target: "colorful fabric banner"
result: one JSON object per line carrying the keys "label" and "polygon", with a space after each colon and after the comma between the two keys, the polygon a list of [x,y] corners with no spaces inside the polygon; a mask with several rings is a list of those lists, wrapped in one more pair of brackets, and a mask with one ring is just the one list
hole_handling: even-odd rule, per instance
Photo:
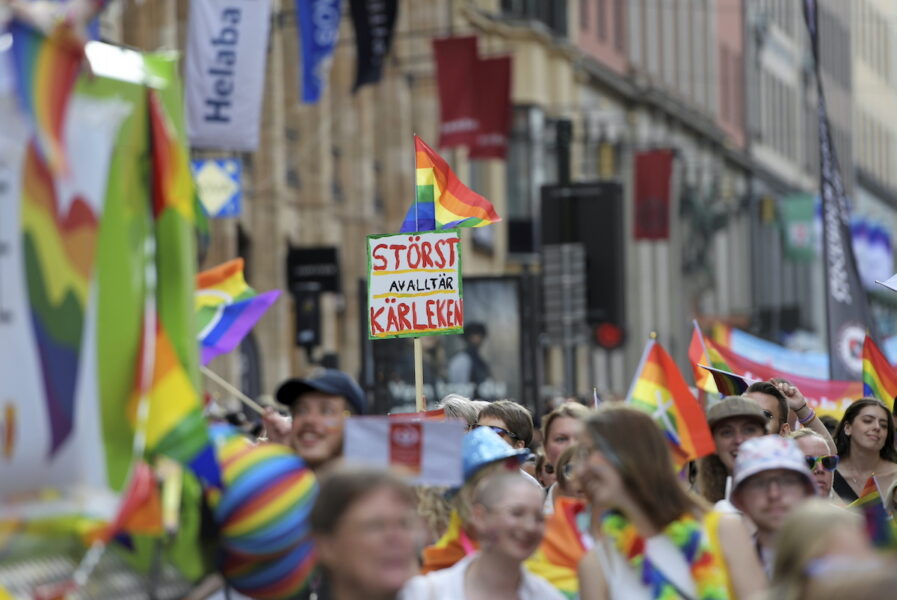
{"label": "colorful fabric banner", "polygon": [[727,349],[714,345],[710,340],[706,340],[708,348],[713,347],[730,366],[733,372],[740,373],[746,378],[758,380],[767,380],[778,377],[785,378],[797,387],[805,397],[812,408],[821,415],[828,414],[840,419],[849,404],[855,399],[862,396],[862,384],[858,381],[831,381],[801,376],[785,372],[772,365],[758,363],[745,358]]}
{"label": "colorful fabric banner", "polygon": [[350,0],[350,5],[356,40],[357,56],[354,92],[364,85],[379,82],[382,76],[383,67],[390,48],[398,10],[398,0]]}
{"label": "colorful fabric banner", "polygon": [[244,261],[241,257],[199,274],[197,278],[196,307],[199,331],[198,336],[201,347],[201,362],[204,366],[217,356],[234,350],[257,322],[279,297],[281,291],[275,290],[259,294],[246,283],[243,274]]}
{"label": "colorful fabric banner", "polygon": [[440,132],[438,145],[442,148],[449,148],[474,145],[479,126],[476,98],[473,79],[478,71],[478,61],[477,36],[464,36],[462,37],[438,38],[432,41],[434,60],[436,65],[437,85],[440,101]]}
{"label": "colorful fabric banner", "polygon": [[[101,97],[113,84],[100,78],[90,92],[101,95],[72,94],[57,138],[65,145],[58,154],[68,156],[68,176],[53,170],[38,148],[37,132],[24,125],[28,119],[11,97],[0,96],[0,194],[0,328],[0,399],[6,432],[0,468],[2,495],[32,492],[41,488],[65,489],[81,487],[104,496],[124,482],[111,462],[131,460],[130,441],[120,444],[104,437],[104,410],[97,405],[104,386],[115,387],[119,398],[128,396],[130,382],[103,380],[106,369],[120,369],[123,375],[134,369],[125,352],[107,361],[98,344],[98,332],[116,318],[100,311],[97,302],[105,300],[109,284],[101,267],[110,248],[108,237],[100,226],[105,217],[107,193],[120,127],[134,107],[126,101]],[[115,506],[96,501],[97,514],[103,516]],[[119,399],[119,423],[123,414]]]}
{"label": "colorful fabric banner", "polygon": [[13,41],[10,56],[13,68],[16,90],[23,110],[30,121],[34,131],[37,149],[42,159],[54,173],[68,172],[64,136],[64,121],[68,104],[84,57],[84,45],[70,25],[61,22],[47,38],[41,32],[17,20],[13,20],[7,27]]}
{"label": "colorful fabric banner", "polygon": [[887,227],[879,221],[861,216],[853,216],[850,227],[852,245],[861,282],[866,290],[873,289],[877,280],[886,280],[894,270],[893,244],[890,232]]}
{"label": "colorful fabric banner", "polygon": [[883,281],[877,281],[875,282],[893,291],[897,292],[897,274],[891,276],[887,279]]}
{"label": "colorful fabric banner", "polygon": [[666,148],[637,153],[635,157],[635,201],[634,236],[636,240],[666,240],[669,236],[671,186],[674,152]]}
{"label": "colorful fabric banner", "polygon": [[861,284],[851,242],[849,203],[843,184],[839,163],[831,134],[819,64],[819,42],[817,0],[804,0],[804,15],[813,52],[817,85],[820,170],[820,183],[823,217],[823,252],[826,284],[827,322],[827,333],[830,361],[830,378],[836,380],[859,380],[862,375],[862,345],[866,329],[874,326],[869,317],[866,295]]}
{"label": "colorful fabric banner", "polygon": [[188,136],[192,147],[251,152],[258,148],[267,53],[271,5],[271,0],[192,0],[189,4],[189,20],[185,66],[187,119]]}
{"label": "colorful fabric banner", "polygon": [[421,139],[415,135],[416,165],[416,200],[409,209],[399,232],[418,232],[451,229],[457,227],[481,227],[502,221],[488,200],[472,191],[459,180],[446,162]]}
{"label": "colorful fabric banner", "polygon": [[477,121],[478,125],[473,143],[470,148],[469,157],[473,159],[492,158],[504,159],[507,153],[508,137],[511,125],[511,90],[512,56],[503,56],[477,60],[474,76]]}
{"label": "colorful fabric banner", "polygon": [[313,104],[319,101],[325,88],[331,65],[331,56],[338,40],[341,15],[341,0],[296,0],[295,8],[299,26],[300,47],[302,68],[301,75],[301,102]]}
{"label": "colorful fabric banner", "polygon": [[778,205],[785,255],[793,261],[812,261],[816,256],[815,229],[814,223],[816,199],[812,195],[806,194],[797,194],[780,198]]}
{"label": "colorful fabric banner", "polygon": [[669,354],[655,340],[649,340],[626,399],[628,404],[651,415],[663,431],[669,443],[677,470],[690,461],[715,451],[715,446],[703,412]]}
{"label": "colorful fabric banner", "polygon": [[863,350],[863,396],[877,398],[887,406],[892,408],[897,397],[897,370],[888,361],[871,337],[867,336],[864,341]]}
{"label": "colorful fabric banner", "polygon": [[724,348],[741,357],[751,361],[773,367],[779,372],[818,379],[828,379],[828,357],[825,353],[793,350],[720,323],[715,323],[712,329],[712,339],[715,346]]}

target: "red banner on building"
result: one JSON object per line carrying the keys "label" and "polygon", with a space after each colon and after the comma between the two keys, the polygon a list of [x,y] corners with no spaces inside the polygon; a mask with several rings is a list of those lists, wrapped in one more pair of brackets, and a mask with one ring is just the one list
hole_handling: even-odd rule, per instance
{"label": "red banner on building", "polygon": [[437,83],[440,101],[440,128],[439,147],[450,148],[464,145],[473,146],[479,126],[476,112],[474,86],[478,60],[477,36],[466,36],[432,40],[437,74]]}
{"label": "red banner on building", "polygon": [[479,126],[469,154],[469,158],[497,158],[502,159],[506,158],[511,115],[511,83],[512,59],[509,55],[478,60],[474,80],[476,92],[475,97],[475,112]]}
{"label": "red banner on building", "polygon": [[666,240],[669,236],[671,180],[674,152],[669,149],[660,149],[635,154],[635,227],[634,236],[636,240]]}

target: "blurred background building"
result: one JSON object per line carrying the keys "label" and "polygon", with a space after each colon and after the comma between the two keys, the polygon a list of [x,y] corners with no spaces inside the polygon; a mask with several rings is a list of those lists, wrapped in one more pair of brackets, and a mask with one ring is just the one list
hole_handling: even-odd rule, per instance
{"label": "blurred background building", "polygon": [[[245,257],[247,280],[256,288],[289,291],[259,324],[239,356],[219,358],[212,366],[252,395],[271,393],[280,380],[318,365],[337,366],[354,374],[376,397],[380,411],[404,406],[397,392],[384,400],[389,381],[378,361],[401,361],[397,353],[382,355],[365,337],[365,235],[397,231],[412,198],[413,132],[437,146],[440,102],[431,40],[448,36],[477,35],[480,54],[512,56],[512,112],[507,159],[469,160],[465,148],[441,151],[462,179],[492,201],[504,221],[496,226],[463,232],[465,290],[507,281],[516,299],[490,308],[511,316],[510,326],[495,317],[481,350],[487,362],[512,358],[504,368],[510,387],[495,389],[537,408],[556,395],[624,394],[649,332],[653,332],[684,368],[693,318],[704,326],[718,320],[788,346],[824,352],[825,291],[816,243],[819,158],[815,76],[800,0],[400,0],[395,36],[381,83],[352,92],[355,58],[351,21],[345,14],[325,95],[317,105],[300,104],[298,33],[293,1],[274,0],[265,87],[261,150],[242,156],[246,193],[242,215],[212,222],[212,244],[201,260],[205,268],[238,255]],[[897,332],[897,305],[872,283],[879,272],[893,273],[893,239],[897,224],[897,45],[897,4],[890,0],[820,0],[821,70],[836,147],[855,215],[854,242],[879,326],[887,333]],[[184,49],[188,0],[122,0],[110,4],[101,22],[103,39],[144,49]],[[653,150],[670,150],[672,192],[656,236],[637,235],[636,215],[650,209],[636,193],[637,180],[649,185],[653,173],[639,171],[640,157]],[[584,278],[586,307],[574,336],[552,328],[557,315],[552,272],[570,266]],[[562,265],[546,248],[562,242],[583,244],[585,267]],[[447,341],[441,352],[460,351],[461,340]],[[467,301],[468,320],[480,309]],[[516,322],[517,338],[502,337]],[[195,157],[224,156],[196,151]]]}

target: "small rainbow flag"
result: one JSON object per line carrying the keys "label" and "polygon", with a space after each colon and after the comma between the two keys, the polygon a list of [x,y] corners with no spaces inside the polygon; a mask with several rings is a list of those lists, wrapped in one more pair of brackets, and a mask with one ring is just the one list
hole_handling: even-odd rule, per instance
{"label": "small rainbow flag", "polygon": [[653,340],[649,340],[626,398],[627,403],[652,415],[665,434],[670,445],[677,471],[687,462],[715,451],[715,445],[703,412],[673,360],[660,344]]}
{"label": "small rainbow flag", "polygon": [[897,548],[897,533],[894,522],[886,510],[875,478],[873,476],[868,478],[858,499],[847,507],[861,510],[865,520],[867,533],[875,546],[882,548]]}
{"label": "small rainbow flag", "polygon": [[129,541],[126,537],[135,534],[159,536],[163,533],[162,518],[162,503],[154,473],[147,463],[139,461],[134,467],[128,487],[124,494],[115,520],[88,535],[89,541],[99,539],[108,544],[115,536],[122,536],[122,540],[126,545]]}
{"label": "small rainbow flag", "polygon": [[55,173],[65,173],[68,167],[65,155],[64,134],[64,124],[67,106],[76,82],[84,55],[84,45],[70,25],[61,22],[48,37],[29,25],[14,19],[7,27],[13,41],[10,53],[17,93],[22,108],[31,122],[40,154]]}
{"label": "small rainbow flag", "polygon": [[415,136],[416,162],[416,201],[411,205],[404,219],[400,232],[434,231],[459,227],[481,227],[502,221],[488,200],[472,191],[460,181],[443,158],[417,136]]}
{"label": "small rainbow flag", "polygon": [[874,342],[871,337],[866,336],[863,347],[863,392],[864,396],[877,398],[887,406],[892,407],[897,393],[897,372]]}
{"label": "small rainbow flag", "polygon": [[708,355],[703,337],[696,322],[693,322],[693,330],[688,350],[688,355],[692,368],[695,382],[697,388],[711,394],[718,394],[719,392],[710,372],[700,368],[700,365],[706,365],[711,363]]}
{"label": "small rainbow flag", "polygon": [[201,273],[197,277],[196,306],[199,331],[198,337],[201,345],[201,362],[204,366],[217,356],[234,350],[266,311],[276,301],[280,294],[279,289],[259,294],[246,284],[243,273],[244,262],[242,258],[238,258]]}
{"label": "small rainbow flag", "polygon": [[572,600],[579,596],[579,584],[577,570],[579,563],[587,551],[581,528],[578,522],[580,516],[587,516],[587,508],[583,500],[561,497],[556,501],[554,513],[547,519],[544,536],[541,544],[534,554],[525,562],[526,568],[532,573],[544,578],[566,597]]}
{"label": "small rainbow flag", "polygon": [[750,381],[743,377],[729,371],[714,368],[701,364],[700,367],[710,373],[714,381],[716,387],[723,396],[740,395],[744,394],[753,381]]}

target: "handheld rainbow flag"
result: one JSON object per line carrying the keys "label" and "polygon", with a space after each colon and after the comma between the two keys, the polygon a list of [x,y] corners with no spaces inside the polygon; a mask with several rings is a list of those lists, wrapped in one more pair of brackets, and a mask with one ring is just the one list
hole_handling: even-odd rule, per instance
{"label": "handheld rainbow flag", "polygon": [[649,340],[626,398],[628,404],[652,415],[667,437],[678,471],[687,462],[714,452],[715,446],[703,412],[675,364],[673,360],[660,344],[653,340]]}
{"label": "handheld rainbow flag", "polygon": [[578,598],[579,584],[577,571],[579,563],[588,550],[583,539],[583,533],[587,530],[587,526],[583,527],[580,517],[588,517],[587,507],[582,500],[562,497],[556,501],[554,513],[547,519],[543,540],[536,552],[526,561],[525,566],[531,572],[544,578],[569,599]]}
{"label": "handheld rainbow flag", "polygon": [[280,294],[279,289],[259,294],[246,283],[243,274],[243,258],[238,258],[201,273],[197,277],[196,307],[201,348],[201,362],[204,366],[217,356],[234,350],[266,311],[276,301]]}
{"label": "handheld rainbow flag", "polygon": [[701,364],[700,367],[710,373],[713,378],[715,386],[723,396],[737,395],[741,395],[745,393],[750,385],[756,381],[736,374],[729,371],[714,368]]}
{"label": "handheld rainbow flag", "polygon": [[697,323],[693,321],[693,330],[688,350],[688,356],[691,364],[695,382],[697,388],[707,393],[714,394],[718,394],[719,392],[710,372],[700,368],[700,365],[710,364],[710,360],[706,348],[704,340]]}
{"label": "handheld rainbow flag", "polygon": [[887,406],[892,407],[897,395],[897,372],[874,342],[871,337],[866,336],[863,346],[863,392],[864,396],[877,398]]}
{"label": "handheld rainbow flag", "polygon": [[897,548],[897,532],[893,521],[886,511],[875,477],[873,476],[868,478],[858,499],[847,507],[861,510],[865,520],[867,533],[875,546],[882,548]]}
{"label": "handheld rainbow flag", "polygon": [[118,513],[113,521],[91,535],[107,544],[116,536],[124,534],[122,541],[125,545],[129,544],[128,536],[135,534],[158,536],[163,533],[162,520],[162,507],[161,500],[154,474],[147,463],[140,461],[134,467],[129,486],[122,499]]}
{"label": "handheld rainbow flag", "polygon": [[459,227],[481,227],[502,221],[488,200],[471,190],[460,181],[446,162],[419,137],[415,135],[416,165],[416,199],[407,212],[400,233],[449,229]]}
{"label": "handheld rainbow flag", "polygon": [[30,26],[18,20],[12,20],[7,27],[13,41],[10,53],[14,76],[16,91],[22,108],[32,125],[40,154],[55,173],[65,173],[68,169],[64,148],[64,123],[66,111],[84,56],[84,44],[69,25],[61,22],[48,37]]}

